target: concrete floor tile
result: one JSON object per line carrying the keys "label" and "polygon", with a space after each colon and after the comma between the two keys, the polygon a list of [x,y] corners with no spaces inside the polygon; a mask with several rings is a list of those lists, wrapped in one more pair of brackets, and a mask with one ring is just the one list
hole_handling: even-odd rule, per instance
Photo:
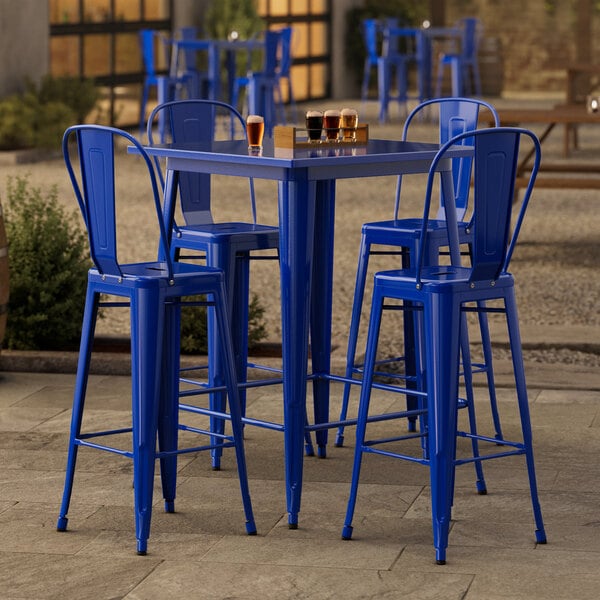
{"label": "concrete floor tile", "polygon": [[600,576],[589,574],[553,576],[548,574],[538,575],[529,572],[526,576],[514,577],[499,575],[477,575],[464,598],[466,600],[547,600],[551,598],[555,600],[597,600],[600,587]]}
{"label": "concrete floor tile", "polygon": [[295,530],[289,530],[289,537],[255,537],[227,536],[210,549],[204,558],[205,561],[219,563],[228,562],[252,564],[311,567],[321,567],[376,570],[386,570],[391,568],[403,549],[403,545],[399,542],[380,540],[376,543],[345,541],[339,538],[335,540],[321,539],[317,545],[313,540],[294,537]]}
{"label": "concrete floor tile", "polygon": [[56,407],[44,408],[22,407],[14,405],[10,407],[0,409],[0,431],[15,432],[27,432],[44,424],[55,417],[65,412],[63,408]]}
{"label": "concrete floor tile", "polygon": [[160,561],[147,557],[138,557],[126,558],[122,556],[109,554],[89,556],[61,556],[59,561],[54,556],[37,553],[12,553],[0,552],[0,588],[7,597],[40,600],[113,600],[124,596],[148,576],[158,565]]}
{"label": "concrete floor tile", "polygon": [[400,597],[409,600],[458,600],[462,598],[473,577],[448,573],[424,574],[411,572],[398,575],[394,572],[370,570],[365,568],[297,567],[241,564],[195,563],[192,569],[171,560],[160,565],[149,577],[126,596],[124,600],[162,600],[166,598],[196,598],[201,590],[203,600],[221,600],[225,598],[243,598],[247,600],[278,600],[296,598],[304,600],[376,600],[392,600]]}
{"label": "concrete floor tile", "polygon": [[0,372],[0,384],[2,391],[0,398],[0,408],[4,408],[24,400],[48,386],[58,385],[64,392],[66,397],[68,397],[67,390],[72,389],[75,379],[75,375],[68,375],[53,373],[28,373],[25,378],[21,373],[5,372]]}

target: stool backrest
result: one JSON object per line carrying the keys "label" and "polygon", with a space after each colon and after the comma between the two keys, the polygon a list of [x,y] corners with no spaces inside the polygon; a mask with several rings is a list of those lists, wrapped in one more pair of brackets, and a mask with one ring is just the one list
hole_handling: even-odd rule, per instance
{"label": "stool backrest", "polygon": [[293,27],[286,27],[279,30],[280,36],[280,52],[278,68],[278,73],[280,77],[286,78],[290,76],[290,72],[293,59],[292,48]]}
{"label": "stool backrest", "polygon": [[379,57],[378,50],[378,43],[379,23],[377,19],[364,19],[362,23],[363,33],[363,38],[367,55],[367,59],[373,64],[376,64]]}
{"label": "stool backrest", "polygon": [[[192,144],[208,146],[217,139],[245,139],[245,121],[239,112],[231,106],[219,101],[193,99],[164,103],[155,107],[148,120],[147,134],[150,146],[154,143],[153,125],[162,117],[166,134],[170,137],[160,142],[170,142],[176,144]],[[199,225],[213,223],[213,217],[211,211],[211,175],[203,173],[179,172],[179,191],[181,208],[186,225]],[[253,181],[250,180],[250,206],[254,221],[256,221],[256,213]],[[155,160],[162,184],[163,179],[159,161]]]}
{"label": "stool backrest", "polygon": [[[68,173],[87,229],[92,261],[100,273],[119,277],[123,276],[117,253],[117,228],[115,182],[115,144],[117,139],[121,138],[134,147],[145,163],[148,172],[160,235],[160,246],[167,249],[165,261],[169,278],[172,279],[172,265],[168,250],[169,246],[163,216],[158,185],[152,161],[138,141],[128,133],[116,128],[97,125],[77,125],[67,129],[64,134],[62,145],[63,154]],[[80,177],[76,175],[70,155],[69,146],[73,138],[76,140]]]}
{"label": "stool backrest", "polygon": [[461,54],[463,61],[470,62],[477,60],[477,56],[481,34],[482,25],[479,19],[472,17],[467,17],[460,20],[460,25],[463,31],[461,42]]}
{"label": "stool backrest", "polygon": [[157,58],[155,45],[157,40],[163,47],[165,53],[164,57],[167,65],[169,58],[165,43],[167,38],[159,31],[148,29],[143,29],[139,31],[140,47],[144,69],[146,76],[156,76],[157,72]]}
{"label": "stool backrest", "polygon": [[274,77],[276,76],[279,63],[279,58],[281,53],[282,35],[282,30],[267,30],[264,34],[264,45],[263,66],[262,71],[265,76]]}
{"label": "stool backrest", "polygon": [[[423,222],[421,233],[422,241],[419,245],[417,283],[419,284],[424,255],[423,250],[426,246],[427,224],[433,186],[437,167],[450,148],[467,140],[474,147],[473,166],[474,193],[473,198],[473,215],[468,227],[473,233],[470,261],[470,280],[474,285],[478,283],[488,284],[507,271],[540,165],[541,151],[538,138],[530,130],[508,127],[497,127],[463,133],[450,139],[440,150],[433,161],[428,175]],[[533,146],[533,164],[528,184],[516,220],[512,215],[515,204],[515,186],[517,175],[520,141],[522,137],[529,137]],[[452,238],[450,251],[454,263],[460,259],[460,250],[452,245]]]}
{"label": "stool backrest", "polygon": [[[472,98],[455,98],[449,97],[429,100],[420,104],[410,113],[405,122],[402,138],[404,140],[408,139],[411,124],[416,117],[422,118],[425,110],[429,111],[433,107],[438,107],[439,131],[439,143],[443,144],[460,133],[472,131],[477,129],[480,110],[484,108],[490,112],[494,119],[496,127],[500,124],[497,112],[492,105],[484,101]],[[452,165],[454,188],[454,202],[456,207],[458,220],[463,220],[468,207],[472,166],[472,157],[467,157],[452,159]],[[437,218],[444,219],[444,209],[445,199],[443,193],[440,193],[440,203]],[[471,145],[471,141],[467,136],[461,143],[465,145]],[[396,209],[396,219],[399,206],[399,195],[398,193]]]}

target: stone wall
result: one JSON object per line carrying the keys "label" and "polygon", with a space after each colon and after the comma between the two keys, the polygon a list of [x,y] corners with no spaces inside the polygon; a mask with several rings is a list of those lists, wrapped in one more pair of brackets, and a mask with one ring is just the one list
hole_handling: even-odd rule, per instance
{"label": "stone wall", "polygon": [[23,90],[26,77],[37,83],[48,70],[48,3],[44,0],[0,0],[0,55],[2,59],[2,65],[0,69],[0,98]]}
{"label": "stone wall", "polygon": [[[575,0],[556,0],[553,4],[542,0],[509,1],[503,0],[447,0],[446,20],[449,24],[464,16],[475,16],[481,19],[484,27],[484,39],[480,64],[484,83],[490,84],[490,79],[502,78],[502,90],[509,92],[519,91],[524,92],[563,92],[565,88],[565,69],[568,64],[575,62],[577,26]],[[600,30],[600,12],[594,11],[591,25],[592,31],[592,46]],[[595,53],[599,49],[592,47],[591,57],[593,62],[600,62]]]}

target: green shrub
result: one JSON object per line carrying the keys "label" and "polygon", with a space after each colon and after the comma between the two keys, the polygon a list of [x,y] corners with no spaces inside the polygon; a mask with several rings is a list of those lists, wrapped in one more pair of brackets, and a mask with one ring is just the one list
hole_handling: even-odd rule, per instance
{"label": "green shrub", "polygon": [[96,106],[99,99],[99,91],[92,79],[67,76],[59,77],[55,77],[51,75],[46,75],[42,80],[37,91],[33,84],[29,84],[30,91],[36,94],[41,104],[47,104],[59,102],[69,107],[74,112],[77,123],[83,123],[88,115],[92,112]]}
{"label": "green shrub", "polygon": [[10,298],[5,343],[8,348],[24,350],[51,350],[75,347],[80,335],[87,281],[87,273],[90,263],[87,253],[87,239],[78,222],[75,214],[68,214],[58,203],[56,185],[44,194],[40,188],[30,186],[28,177],[8,178],[5,220],[10,256]]}
{"label": "green shrub", "polygon": [[55,77],[48,75],[42,79],[39,89],[31,82],[27,82],[25,93],[12,95],[0,101],[0,150],[11,150],[31,148],[60,148],[61,139],[65,129],[76,122],[84,122],[87,116],[96,106],[100,94],[91,79],[81,79],[74,77]]}
{"label": "green shrub", "polygon": [[34,125],[36,114],[34,107],[29,104],[24,102],[22,96],[14,95],[6,98],[0,101],[0,150],[27,148],[35,147],[35,134]]}
{"label": "green shrub", "polygon": [[69,107],[62,103],[56,102],[41,103],[36,95],[30,91],[20,95],[12,95],[0,101],[0,150],[10,150],[34,148],[60,149],[62,137],[65,129],[75,122],[75,114]]}

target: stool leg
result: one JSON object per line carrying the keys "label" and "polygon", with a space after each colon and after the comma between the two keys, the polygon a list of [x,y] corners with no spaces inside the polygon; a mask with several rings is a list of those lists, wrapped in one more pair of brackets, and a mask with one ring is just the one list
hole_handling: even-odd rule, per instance
{"label": "stool leg", "polygon": [[429,457],[431,490],[433,535],[437,564],[445,564],[452,504],[456,446],[458,382],[458,355],[460,343],[460,311],[455,298],[450,294],[437,294],[426,299],[424,305],[424,327],[426,350],[426,365],[428,400],[428,424],[430,453]]}
{"label": "stool leg", "polygon": [[385,58],[379,58],[377,65],[378,79],[378,91],[380,107],[379,118],[380,123],[386,123],[388,116],[388,110],[390,89],[391,71],[389,63]]}
{"label": "stool leg", "polygon": [[[226,297],[229,324],[232,325],[232,317],[234,302],[234,293],[236,293],[236,255],[229,243],[211,244],[207,249],[207,265],[222,269],[224,273],[224,284],[226,291]],[[210,362],[209,363],[209,376],[210,386],[220,386],[224,384],[223,375],[222,354],[220,347],[223,339],[217,334],[218,330],[215,321],[215,307],[209,307],[207,311],[208,319],[207,327]],[[216,437],[210,440],[215,447],[211,452],[213,470],[219,470],[222,456],[222,438]],[[225,412],[226,396],[225,392],[212,392],[210,396],[210,409],[220,412]],[[224,430],[224,420],[216,417],[210,417],[210,430],[221,435]],[[233,330],[236,337],[239,331],[231,329],[230,336]]]}
{"label": "stool leg", "polygon": [[68,520],[67,516],[72,492],[78,447],[75,443],[81,432],[81,428],[87,385],[93,340],[98,311],[99,295],[88,286],[86,296],[76,378],[71,423],[68,454],[63,495],[57,525],[57,531],[66,531]]}
{"label": "stool leg", "polygon": [[[361,238],[359,252],[359,256],[352,309],[348,342],[345,378],[353,379],[353,374],[356,357],[356,351],[364,293],[370,253],[370,245],[364,233]],[[347,418],[347,414],[352,385],[346,382],[343,389],[342,405],[339,420],[342,421]],[[335,447],[342,447],[344,443],[344,427],[340,426],[338,429],[335,442]]]}
{"label": "stool leg", "polygon": [[509,290],[505,297],[507,322],[516,387],[526,461],[528,473],[533,512],[536,527],[535,536],[538,543],[546,544],[546,536],[538,493],[533,452],[532,434],[525,376],[518,320],[514,288]]}
{"label": "stool leg", "polygon": [[497,440],[502,441],[503,437],[502,429],[499,414],[495,389],[495,384],[493,364],[493,356],[487,316],[485,312],[485,302],[482,301],[478,303],[479,312],[478,316],[480,333],[481,337],[487,383],[492,419],[494,424],[495,436]]}
{"label": "stool leg", "polygon": [[[158,440],[160,453],[176,453],[178,445],[179,412],[178,408],[180,355],[180,303],[173,301],[166,306],[165,315],[165,331],[171,334],[163,336],[163,347],[158,428]],[[175,510],[174,504],[176,495],[177,467],[177,458],[175,454],[160,457],[160,469],[165,511],[171,513]]]}
{"label": "stool leg", "polygon": [[226,309],[226,297],[224,285],[222,283],[220,287],[214,294],[215,298],[215,314],[218,333],[222,341],[221,346],[221,356],[228,395],[231,418],[231,424],[234,441],[239,480],[246,521],[246,530],[249,535],[256,535],[256,527],[253,514],[248,483],[241,416],[241,411],[234,362],[234,356],[230,325],[228,321]]}
{"label": "stool leg", "polygon": [[158,289],[139,289],[131,298],[131,352],[132,374],[132,418],[133,440],[134,498],[137,547],[137,552],[142,555],[146,554],[148,537],[150,532],[157,436],[158,409],[160,397],[160,374],[164,321],[164,296]]}
{"label": "stool leg", "polygon": [[373,295],[366,349],[365,361],[356,431],[356,441],[352,477],[349,497],[344,525],[342,532],[342,539],[347,540],[351,539],[353,530],[352,522],[355,509],[366,430],[372,383],[375,364],[383,301],[382,295],[376,285]]}
{"label": "stool leg", "polygon": [[[467,322],[464,313],[461,316],[461,349],[463,368],[463,374],[466,392],[466,402],[468,415],[470,435],[477,436],[477,428],[475,412],[472,371],[472,366],[470,354]],[[474,463],[476,474],[476,484],[477,492],[481,495],[487,494],[487,490],[484,477],[482,464],[480,460],[475,460]],[[473,458],[477,459],[480,455],[479,450],[478,441],[476,437],[472,437],[471,440]]]}

